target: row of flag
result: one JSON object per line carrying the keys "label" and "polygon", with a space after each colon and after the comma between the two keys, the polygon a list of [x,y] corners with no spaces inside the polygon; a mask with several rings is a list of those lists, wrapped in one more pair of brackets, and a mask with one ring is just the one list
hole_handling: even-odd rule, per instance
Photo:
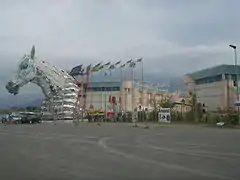
{"label": "row of flag", "polygon": [[[110,94],[109,99],[109,103],[114,104],[112,105],[117,105],[117,98],[115,96],[111,96]],[[94,109],[94,105],[92,103],[90,106],[90,109]],[[121,104],[121,98],[120,96],[118,100],[119,104]]]}
{"label": "row of flag", "polygon": [[[110,62],[106,62],[108,63],[102,64],[101,62],[92,67],[92,65],[91,64],[85,68],[84,69],[83,64],[77,66],[73,68],[72,69],[69,74],[72,76],[80,75],[84,73],[95,72],[96,72],[106,67],[107,67],[111,70],[115,69],[115,67],[121,63],[121,61],[117,61],[117,62],[113,64]],[[140,58],[135,61],[134,61],[131,59],[129,60],[125,63],[120,65],[121,68],[123,68],[127,65],[125,64],[129,64],[129,67],[134,68],[135,68],[136,64],[137,63],[142,61],[142,58]]]}
{"label": "row of flag", "polygon": [[[110,94],[109,99],[109,103],[116,104],[117,104],[117,100],[115,96],[111,96]],[[119,97],[118,101],[121,105],[121,97]]]}

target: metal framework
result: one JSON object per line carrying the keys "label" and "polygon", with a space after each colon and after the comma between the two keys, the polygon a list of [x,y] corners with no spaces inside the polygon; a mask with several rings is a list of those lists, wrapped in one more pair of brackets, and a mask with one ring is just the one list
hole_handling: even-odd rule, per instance
{"label": "metal framework", "polygon": [[[78,89],[77,96],[74,107],[74,116],[77,121],[79,120],[79,114],[82,118],[86,110],[86,103],[87,93],[89,85],[90,77],[90,70],[91,66],[90,65],[85,69],[84,70],[83,65],[79,65],[79,66],[74,67],[69,74],[76,80],[76,82]],[[80,79],[78,78],[76,77],[80,77]],[[81,116],[80,114],[81,112]]]}
{"label": "metal framework", "polygon": [[65,71],[45,61],[36,58],[35,53],[35,48],[33,45],[31,52],[23,57],[17,67],[16,71],[12,74],[12,78],[9,79],[7,85],[6,83],[6,88],[8,92],[12,94],[17,95],[21,87],[28,83],[34,83],[40,87],[45,97],[42,109],[45,110],[43,116],[44,120],[46,118],[45,115],[46,115],[55,121],[55,120],[60,119],[72,119],[74,114],[73,107],[74,109],[74,103],[77,97],[77,86],[73,77],[71,76]]}

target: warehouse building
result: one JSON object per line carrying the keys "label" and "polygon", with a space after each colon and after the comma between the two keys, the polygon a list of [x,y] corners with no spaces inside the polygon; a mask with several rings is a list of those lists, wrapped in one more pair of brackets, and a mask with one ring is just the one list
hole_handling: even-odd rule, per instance
{"label": "warehouse building", "polygon": [[89,90],[87,96],[87,102],[86,107],[92,106],[92,108],[100,110],[128,111],[132,111],[135,107],[136,109],[140,104],[144,108],[148,108],[149,110],[153,109],[154,105],[154,101],[156,102],[162,99],[167,97],[168,93],[164,90],[160,90],[160,89],[153,86],[149,85],[149,83],[142,83],[135,81],[133,84],[131,80],[126,80],[122,82],[118,81],[114,82],[91,82]]}
{"label": "warehouse building", "polygon": [[[207,110],[212,110],[223,109],[234,108],[235,101],[237,97],[236,78],[236,66],[232,65],[221,65],[187,74],[184,77],[184,81],[186,93],[195,92],[197,96],[197,101],[207,106]],[[240,71],[240,66],[237,66],[239,73]]]}

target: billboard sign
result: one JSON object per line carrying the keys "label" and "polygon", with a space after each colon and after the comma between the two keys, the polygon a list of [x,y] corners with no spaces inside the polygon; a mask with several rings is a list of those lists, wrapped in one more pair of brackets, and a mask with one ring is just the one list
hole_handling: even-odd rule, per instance
{"label": "billboard sign", "polygon": [[169,108],[160,108],[158,114],[158,122],[163,122],[170,123],[171,121],[171,109]]}

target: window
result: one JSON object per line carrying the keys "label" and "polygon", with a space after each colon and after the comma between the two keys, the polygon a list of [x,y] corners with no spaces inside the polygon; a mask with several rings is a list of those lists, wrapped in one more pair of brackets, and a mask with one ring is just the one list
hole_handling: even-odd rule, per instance
{"label": "window", "polygon": [[222,75],[219,75],[211,77],[203,78],[196,80],[196,84],[198,85],[202,84],[206,84],[216,82],[218,82],[222,80]]}
{"label": "window", "polygon": [[90,87],[89,90],[92,91],[99,91],[97,92],[102,91],[120,91],[120,87]]}
{"label": "window", "polygon": [[[236,80],[236,76],[237,78],[236,74],[232,74],[231,77],[232,80]],[[238,80],[240,78],[238,75]]]}

